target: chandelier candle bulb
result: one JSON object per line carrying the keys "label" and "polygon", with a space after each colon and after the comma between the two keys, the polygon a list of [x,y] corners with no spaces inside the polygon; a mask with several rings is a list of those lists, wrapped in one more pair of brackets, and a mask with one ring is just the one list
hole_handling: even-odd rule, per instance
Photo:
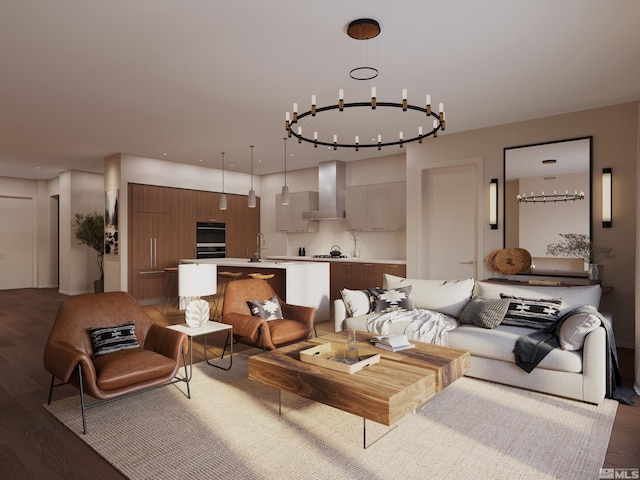
{"label": "chandelier candle bulb", "polygon": [[302,140],[301,141],[302,133],[302,127],[298,127],[298,133],[299,137],[298,139],[298,143],[301,144]]}
{"label": "chandelier candle bulb", "polygon": [[333,136],[334,150],[337,150],[337,135],[334,134]]}
{"label": "chandelier candle bulb", "polygon": [[[401,102],[393,101],[381,101],[379,109],[377,103],[377,88],[369,83],[366,88],[370,89],[370,101],[358,101],[346,102],[344,88],[339,88],[337,93],[338,101],[328,105],[318,105],[316,95],[311,95],[311,109],[299,113],[295,103],[293,115],[288,126],[288,132],[290,136],[296,136],[299,143],[303,142],[313,143],[315,149],[320,145],[325,146],[329,149],[346,148],[353,148],[357,151],[361,148],[377,148],[381,150],[383,146],[387,147],[397,145],[402,148],[405,143],[416,141],[423,143],[424,138],[430,136],[437,137],[439,131],[445,131],[445,120],[444,103],[439,103],[440,112],[436,112],[432,105],[432,94],[424,95],[425,102],[422,106],[410,104],[408,98],[408,88],[399,87],[401,95]],[[390,109],[402,109],[403,113],[413,111],[426,114],[433,122],[433,129],[428,123],[425,130],[420,126],[418,137],[412,134],[405,140],[403,133],[383,144],[381,136],[377,134],[369,135],[363,143],[344,140],[350,136],[344,132],[335,132],[342,137],[341,143],[331,142],[331,134],[323,131],[320,140],[316,134],[306,137],[292,128],[292,125],[308,116],[314,118],[325,112],[338,110],[341,115],[345,115],[348,109],[359,108],[372,111],[373,119],[379,121],[387,121],[386,112]],[[359,40],[367,40],[374,37],[369,35],[369,31],[380,32],[379,23],[371,19],[359,19],[351,22],[347,33],[349,37]],[[379,71],[375,68],[369,66],[353,68],[349,73],[351,79],[364,81],[369,81],[377,77]],[[358,28],[362,25],[374,26],[365,34]],[[314,125],[307,127],[311,131],[318,128]],[[415,132],[419,124],[408,129]],[[378,118],[382,114],[384,118]]]}
{"label": "chandelier candle bulb", "polygon": [[359,136],[356,135],[355,138],[355,150],[358,151],[359,151]]}

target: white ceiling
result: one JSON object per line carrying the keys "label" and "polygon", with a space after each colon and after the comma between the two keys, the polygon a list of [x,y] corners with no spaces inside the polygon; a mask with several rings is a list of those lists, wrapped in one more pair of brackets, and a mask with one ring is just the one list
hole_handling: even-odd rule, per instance
{"label": "white ceiling", "polygon": [[[293,0],[108,0],[0,0],[0,176],[40,179],[51,178],[68,169],[101,172],[104,157],[121,152],[219,168],[222,150],[226,152],[226,167],[249,172],[249,145],[255,145],[254,160],[258,175],[283,170],[284,115],[296,101],[304,111],[314,93],[320,106],[336,102],[338,88],[344,88],[348,101],[366,101],[371,86],[377,86],[378,101],[398,101],[403,88],[408,88],[410,104],[422,105],[426,94],[446,106],[446,134],[640,99],[640,0],[533,0],[529,1],[335,0],[311,1]],[[288,140],[288,169],[305,168],[329,159],[352,160],[396,153],[397,149],[330,150]],[[365,16],[378,20],[383,30],[377,39],[359,43],[344,34],[349,21]],[[345,139],[359,131],[352,126],[366,123],[350,111],[329,119],[331,126],[306,126],[332,137],[334,133]],[[373,82],[357,82],[348,77],[349,70],[364,61],[378,67],[381,75]],[[376,110],[375,128],[383,131],[384,140],[397,136],[396,119],[387,120]],[[424,120],[421,116],[410,121],[413,127]]]}

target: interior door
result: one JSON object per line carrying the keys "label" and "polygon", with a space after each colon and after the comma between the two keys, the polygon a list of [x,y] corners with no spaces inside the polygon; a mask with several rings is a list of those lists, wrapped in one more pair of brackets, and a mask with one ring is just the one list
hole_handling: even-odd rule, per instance
{"label": "interior door", "polygon": [[0,230],[0,290],[8,289],[33,288],[33,200],[29,198],[0,197],[0,218],[4,220],[4,226]]}
{"label": "interior door", "polygon": [[423,172],[423,216],[424,260],[423,271],[428,279],[456,279],[472,277],[476,279],[478,270],[477,247],[477,184],[478,166],[473,164],[428,169]]}

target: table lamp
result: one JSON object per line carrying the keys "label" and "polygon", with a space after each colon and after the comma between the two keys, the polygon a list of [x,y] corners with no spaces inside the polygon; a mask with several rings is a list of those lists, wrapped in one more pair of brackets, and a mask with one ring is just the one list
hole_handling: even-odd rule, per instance
{"label": "table lamp", "polygon": [[210,295],[217,293],[217,266],[214,264],[178,264],[179,295],[187,304],[185,311],[185,319],[187,324],[191,327],[197,327],[204,326],[209,319],[210,310],[209,303],[199,297]]}

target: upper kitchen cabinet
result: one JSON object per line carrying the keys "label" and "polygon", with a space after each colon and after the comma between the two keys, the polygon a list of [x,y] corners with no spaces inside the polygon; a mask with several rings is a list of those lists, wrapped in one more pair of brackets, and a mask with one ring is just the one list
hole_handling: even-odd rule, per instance
{"label": "upper kitchen cabinet", "polygon": [[220,193],[216,192],[200,191],[195,191],[196,201],[196,215],[197,221],[204,222],[226,222],[228,213],[228,210],[219,210]]}
{"label": "upper kitchen cabinet", "polygon": [[358,186],[347,188],[345,200],[346,206],[346,214],[350,229],[358,231],[389,231],[402,230],[406,228],[406,182],[394,182],[383,184]]}
{"label": "upper kitchen cabinet", "polygon": [[317,210],[319,202],[318,197],[318,192],[306,191],[303,192],[294,192],[290,193],[290,200],[288,205],[282,205],[281,200],[281,194],[276,194],[275,198],[276,222],[276,230],[279,232],[318,232],[318,220],[308,220],[302,218],[302,213],[308,211]]}

